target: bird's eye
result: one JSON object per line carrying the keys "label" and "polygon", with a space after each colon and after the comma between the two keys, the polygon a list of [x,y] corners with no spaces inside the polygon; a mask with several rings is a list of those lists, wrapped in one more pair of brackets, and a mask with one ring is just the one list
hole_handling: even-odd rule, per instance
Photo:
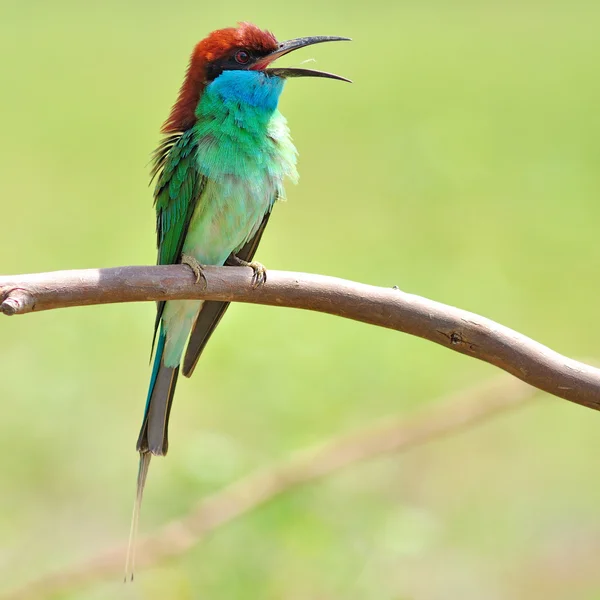
{"label": "bird's eye", "polygon": [[246,64],[250,61],[250,56],[248,52],[244,50],[240,50],[236,52],[235,57],[236,62],[240,64]]}

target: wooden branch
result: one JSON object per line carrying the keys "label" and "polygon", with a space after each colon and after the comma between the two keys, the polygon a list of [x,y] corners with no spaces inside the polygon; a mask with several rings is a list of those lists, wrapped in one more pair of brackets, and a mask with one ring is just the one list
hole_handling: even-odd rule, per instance
{"label": "wooden branch", "polygon": [[206,299],[232,301],[314,310],[408,333],[434,342],[456,351],[499,367],[531,385],[549,393],[600,411],[600,370],[561,355],[517,332],[481,316],[392,288],[382,288],[330,277],[300,273],[269,271],[266,284],[256,289],[252,286],[250,269],[237,267],[206,267],[206,284],[195,284],[190,268],[180,265],[173,266],[131,267],[69,271],[0,277],[0,311],[9,315],[66,307],[96,304],[173,299]]}
{"label": "wooden branch", "polygon": [[[250,512],[294,488],[311,483],[356,463],[392,453],[397,453],[459,431],[491,417],[502,411],[522,405],[534,396],[537,390],[512,378],[501,376],[480,386],[454,394],[430,406],[411,417],[404,416],[386,419],[357,432],[334,439],[318,448],[302,452],[278,464],[251,474],[203,500],[186,516],[167,524],[155,533],[139,540],[136,564],[138,569],[151,567],[184,553],[216,529]],[[118,579],[123,573],[126,548],[124,544],[113,549],[59,571],[41,577],[20,588],[1,596],[2,600],[27,600],[63,595],[70,591],[110,578]]]}

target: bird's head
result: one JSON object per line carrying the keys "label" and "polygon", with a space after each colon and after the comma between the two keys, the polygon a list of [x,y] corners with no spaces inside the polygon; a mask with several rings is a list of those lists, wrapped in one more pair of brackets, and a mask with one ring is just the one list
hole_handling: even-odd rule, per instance
{"label": "bird's head", "polygon": [[227,28],[214,31],[196,45],[192,54],[186,77],[180,91],[178,99],[162,129],[165,134],[188,129],[196,122],[195,110],[205,87],[225,71],[238,70],[261,71],[268,75],[285,78],[294,77],[321,77],[349,81],[343,77],[329,73],[303,68],[282,68],[270,67],[275,60],[297,49],[318,43],[333,41],[346,41],[350,38],[331,36],[318,36],[298,38],[279,43],[271,32],[263,30],[252,24],[244,22],[233,28]]}

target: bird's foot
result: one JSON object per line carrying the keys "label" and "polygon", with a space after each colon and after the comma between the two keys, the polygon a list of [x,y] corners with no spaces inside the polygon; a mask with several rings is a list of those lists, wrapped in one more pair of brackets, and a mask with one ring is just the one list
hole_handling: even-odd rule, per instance
{"label": "bird's foot", "polygon": [[225,263],[231,266],[238,266],[249,267],[253,269],[252,287],[255,288],[262,286],[267,280],[267,270],[261,263],[256,261],[248,262],[239,258],[235,254],[231,254]]}
{"label": "bird's foot", "polygon": [[196,284],[203,282],[203,287],[206,288],[207,286],[207,282],[206,277],[204,273],[204,266],[196,260],[192,255],[182,254],[181,263],[186,265],[191,268],[195,276]]}

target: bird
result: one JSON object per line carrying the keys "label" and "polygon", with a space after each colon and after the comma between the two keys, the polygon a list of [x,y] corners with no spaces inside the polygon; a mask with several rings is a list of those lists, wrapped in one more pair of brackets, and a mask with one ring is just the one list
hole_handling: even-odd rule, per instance
{"label": "bird", "polygon": [[[265,268],[253,259],[275,202],[284,198],[283,180],[297,181],[297,154],[286,120],[278,110],[278,101],[286,80],[291,78],[314,77],[351,81],[335,74],[304,68],[271,66],[275,60],[295,50],[319,43],[350,40],[339,36],[300,37],[279,43],[271,32],[243,21],[235,26],[214,31],[195,45],[178,97],[161,129],[162,138],[152,158],[151,181],[155,181],[154,194],[158,256],[159,265],[184,263],[191,268],[198,283],[205,283],[203,265],[235,265],[252,267],[254,286],[263,285],[267,276]],[[125,578],[133,579],[135,542],[143,494],[151,457],[166,455],[168,448],[168,423],[179,372],[190,377],[209,339],[228,307],[229,302],[188,300],[158,301],[152,348],[154,359],[143,419],[136,448],[140,456]]]}

